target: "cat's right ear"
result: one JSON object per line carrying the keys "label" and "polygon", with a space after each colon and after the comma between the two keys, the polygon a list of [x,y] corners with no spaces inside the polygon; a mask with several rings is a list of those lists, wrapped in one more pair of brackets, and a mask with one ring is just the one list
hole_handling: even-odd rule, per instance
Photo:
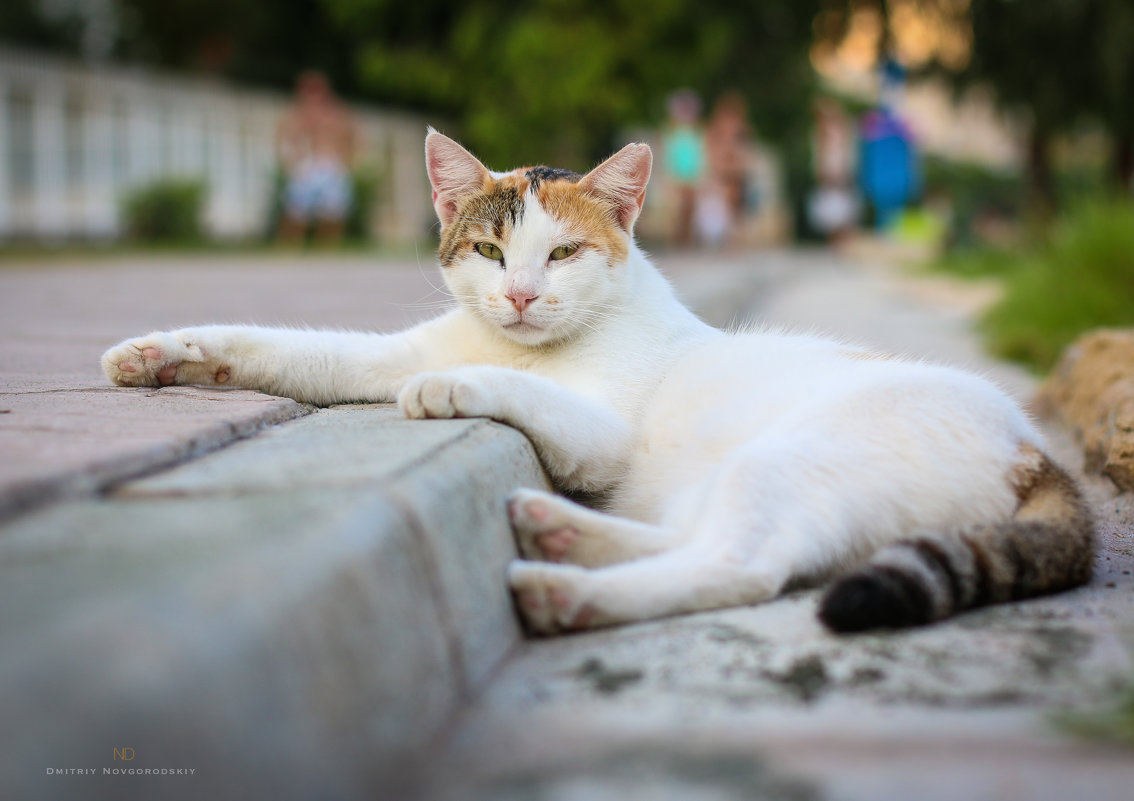
{"label": "cat's right ear", "polygon": [[456,214],[459,203],[465,196],[482,189],[490,175],[489,171],[470,153],[453,140],[430,128],[425,141],[426,166],[432,189],[432,197],[435,209],[443,228],[448,226]]}

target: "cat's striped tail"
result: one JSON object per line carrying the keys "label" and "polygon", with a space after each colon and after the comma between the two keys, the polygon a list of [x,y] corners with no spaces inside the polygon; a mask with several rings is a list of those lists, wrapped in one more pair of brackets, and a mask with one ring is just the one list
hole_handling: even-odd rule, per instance
{"label": "cat's striped tail", "polygon": [[1090,579],[1094,553],[1094,526],[1091,514],[1074,480],[1040,451],[1028,447],[1009,479],[1019,502],[1011,520],[949,538],[925,538],[897,543],[879,550],[866,565],[836,580],[821,602],[819,616],[829,629],[840,632],[913,626],[933,622],[969,608],[1050,593],[1081,585]]}

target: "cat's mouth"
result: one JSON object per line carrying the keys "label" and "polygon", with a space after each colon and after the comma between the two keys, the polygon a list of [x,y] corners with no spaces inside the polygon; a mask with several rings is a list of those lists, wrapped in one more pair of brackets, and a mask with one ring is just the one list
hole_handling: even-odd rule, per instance
{"label": "cat's mouth", "polygon": [[544,327],[532,323],[521,318],[503,326],[505,329],[513,331],[542,331]]}

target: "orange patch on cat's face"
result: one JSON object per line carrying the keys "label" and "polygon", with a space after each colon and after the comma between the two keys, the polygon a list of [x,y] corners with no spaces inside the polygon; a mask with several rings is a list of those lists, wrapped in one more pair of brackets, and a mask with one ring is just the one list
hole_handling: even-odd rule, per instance
{"label": "orange patch on cat's face", "polygon": [[510,173],[501,179],[487,178],[481,191],[470,195],[462,200],[451,223],[442,230],[439,251],[439,259],[442,267],[450,267],[457,261],[462,252],[470,250],[475,242],[493,238],[502,243],[509,237],[512,228],[522,215],[524,202],[523,198],[528,186],[527,181]]}
{"label": "orange patch on cat's face", "polygon": [[[439,255],[442,266],[449,267],[457,261],[461,253],[472,248],[475,242],[490,238],[505,245],[513,228],[522,218],[525,202],[530,202],[528,194],[533,185],[525,174],[532,168],[521,168],[500,178],[488,178],[482,190],[464,199],[453,222],[442,231]],[[535,188],[535,197],[545,211],[563,225],[567,235],[581,244],[589,244],[604,252],[610,265],[619,263],[627,258],[627,245],[624,234],[618,226],[616,212],[608,203],[582,190],[576,180],[562,178],[555,180],[539,180]]]}
{"label": "orange patch on cat's face", "polygon": [[536,196],[544,210],[563,225],[569,236],[580,242],[595,246],[607,253],[608,263],[612,266],[625,260],[627,256],[627,242],[624,234],[618,226],[616,212],[609,204],[583,191],[577,183],[561,180],[541,183],[536,191]]}

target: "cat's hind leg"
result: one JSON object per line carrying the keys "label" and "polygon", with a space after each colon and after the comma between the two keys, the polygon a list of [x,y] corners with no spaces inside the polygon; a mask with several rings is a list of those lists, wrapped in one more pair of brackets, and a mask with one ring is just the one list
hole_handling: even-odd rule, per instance
{"label": "cat's hind leg", "polygon": [[762,572],[748,565],[732,562],[718,554],[695,545],[677,548],[662,554],[595,570],[589,570],[577,566],[517,561],[509,567],[509,580],[520,611],[531,630],[543,634],[638,621],[682,613],[762,602],[771,599],[782,590],[784,578],[781,574]]}
{"label": "cat's hind leg", "polygon": [[525,558],[540,561],[568,563],[590,568],[601,567],[659,554],[678,545],[678,533],[672,530],[597,512],[559,496],[537,490],[521,489],[513,493],[508,500],[508,513],[521,552]]}

